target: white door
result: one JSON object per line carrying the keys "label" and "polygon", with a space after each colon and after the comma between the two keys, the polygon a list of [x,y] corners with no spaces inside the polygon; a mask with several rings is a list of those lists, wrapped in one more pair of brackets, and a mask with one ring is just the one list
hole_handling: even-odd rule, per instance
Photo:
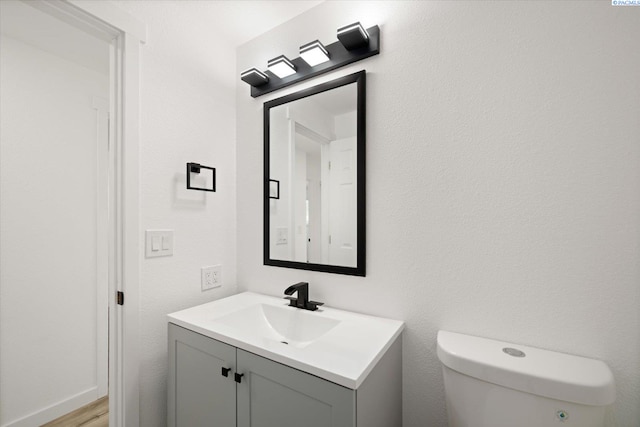
{"label": "white door", "polygon": [[108,176],[109,43],[91,36],[77,28],[23,2],[1,1],[0,68],[0,126],[0,326],[0,426],[40,425],[80,407],[107,394],[108,374]]}
{"label": "white door", "polygon": [[330,142],[330,168],[329,173],[330,179],[329,202],[329,264],[343,266],[356,267],[357,257],[357,227],[356,204],[357,195],[356,174],[356,137],[351,137]]}

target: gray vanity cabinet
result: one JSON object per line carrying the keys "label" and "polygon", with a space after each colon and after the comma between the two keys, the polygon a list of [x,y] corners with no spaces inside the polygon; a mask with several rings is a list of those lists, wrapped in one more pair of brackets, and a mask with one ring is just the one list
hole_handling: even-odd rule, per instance
{"label": "gray vanity cabinet", "polygon": [[238,411],[237,415],[238,427],[355,427],[355,391],[242,350],[237,350],[237,364],[240,371],[245,373],[237,390]]}
{"label": "gray vanity cabinet", "polygon": [[[194,427],[209,426],[231,427],[236,426],[236,385],[233,374],[235,370],[236,348],[180,327],[169,324],[168,426]],[[222,368],[230,369],[227,377],[222,375]]]}
{"label": "gray vanity cabinet", "polygon": [[[169,323],[168,426],[173,427],[286,427],[356,427],[356,391],[344,387],[223,343]],[[227,377],[223,376],[222,368],[229,369]],[[238,383],[234,374],[242,374]]]}

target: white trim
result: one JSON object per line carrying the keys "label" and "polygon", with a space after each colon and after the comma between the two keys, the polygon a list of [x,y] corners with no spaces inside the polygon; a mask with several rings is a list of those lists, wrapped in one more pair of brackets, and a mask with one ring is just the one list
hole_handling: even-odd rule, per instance
{"label": "white trim", "polygon": [[[288,227],[289,231],[288,235],[289,251],[289,260],[296,260],[296,242],[294,238],[296,234],[295,225],[295,207],[293,199],[294,190],[294,185],[296,174],[296,161],[295,138],[296,133],[295,128],[295,120],[290,117],[291,110],[287,106],[288,126],[288,188],[286,188],[287,194]],[[284,190],[280,187],[280,191]]]}
{"label": "white trim", "polygon": [[[111,42],[110,143],[109,214],[109,326],[110,330],[109,349],[109,427],[139,427],[139,356],[138,352],[139,320],[139,181],[138,177],[139,163],[139,69],[141,42],[146,41],[146,26],[108,2],[99,2],[72,0],[49,0],[38,2],[28,2],[40,4],[42,9],[89,32]],[[125,306],[115,304],[115,294],[117,290],[125,292]]]}
{"label": "white trim", "polygon": [[66,0],[65,1],[82,10],[86,13],[100,20],[110,26],[139,40],[139,42],[146,43],[147,39],[147,29],[146,25],[111,3],[104,1]]}
{"label": "white trim", "polygon": [[318,133],[293,119],[295,127],[295,132],[300,134],[322,145],[326,145],[331,143],[333,141],[328,138]]}
{"label": "white trim", "polygon": [[19,419],[3,425],[2,427],[29,427],[41,425],[64,415],[92,402],[98,398],[97,388],[93,387],[89,389],[65,399]]}
{"label": "white trim", "polygon": [[[139,376],[138,372],[139,302],[138,296],[139,282],[139,181],[138,177],[139,147],[139,77],[140,41],[125,34],[114,41],[112,48],[112,83],[114,95],[111,100],[113,114],[110,121],[111,148],[110,201],[115,208],[115,216],[111,218],[112,239],[111,270],[115,272],[110,283],[111,300],[110,305],[110,327],[113,332],[110,342],[110,415],[109,419],[110,427],[137,427],[139,423]],[[115,304],[115,294],[118,290],[125,294],[124,306]]]}
{"label": "white trim", "polygon": [[86,13],[80,5],[71,3],[64,0],[42,0],[38,1],[28,0],[20,0],[30,6],[38,9],[56,18],[104,41],[109,42],[118,36],[120,32],[112,26],[106,25],[104,21],[96,17],[88,15]]}
{"label": "white trim", "polygon": [[108,346],[109,338],[108,334],[109,284],[109,200],[108,192],[109,160],[109,100],[99,97],[94,97],[92,101],[93,107],[96,111],[96,217],[96,325],[97,329],[96,338],[96,382],[98,389],[98,399],[108,394]]}
{"label": "white trim", "polygon": [[121,187],[121,207],[122,242],[119,246],[122,250],[122,275],[121,290],[125,292],[125,304],[121,308],[124,316],[126,329],[122,335],[123,341],[122,364],[124,392],[122,396],[125,423],[121,426],[134,427],[139,426],[139,265],[141,236],[139,221],[139,124],[140,86],[139,81],[141,44],[139,39],[127,33],[124,37],[123,98],[123,107],[126,114],[122,120],[122,135],[120,164],[122,168],[120,175],[123,181]]}
{"label": "white trim", "polygon": [[119,38],[113,41],[110,51],[110,69],[111,85],[110,109],[112,113],[110,118],[109,183],[109,203],[113,208],[109,220],[110,235],[109,252],[109,271],[114,273],[110,276],[109,285],[109,325],[110,331],[109,354],[109,390],[110,410],[109,427],[124,426],[123,407],[124,401],[122,389],[125,379],[122,373],[122,335],[124,331],[122,324],[122,316],[115,303],[115,295],[120,286],[121,272],[119,268],[120,263],[117,249],[121,245],[118,225],[121,221],[121,215],[118,207],[117,190],[119,167],[119,146],[118,141],[122,141],[120,128],[122,119],[121,109],[116,108],[121,102],[120,90],[122,79],[122,40]]}

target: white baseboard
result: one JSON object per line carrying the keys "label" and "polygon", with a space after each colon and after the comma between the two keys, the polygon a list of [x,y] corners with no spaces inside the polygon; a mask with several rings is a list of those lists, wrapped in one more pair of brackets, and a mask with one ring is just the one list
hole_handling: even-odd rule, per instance
{"label": "white baseboard", "polygon": [[9,422],[0,427],[30,427],[39,426],[75,410],[100,398],[97,387],[92,388],[65,399],[55,404],[51,405],[31,414]]}

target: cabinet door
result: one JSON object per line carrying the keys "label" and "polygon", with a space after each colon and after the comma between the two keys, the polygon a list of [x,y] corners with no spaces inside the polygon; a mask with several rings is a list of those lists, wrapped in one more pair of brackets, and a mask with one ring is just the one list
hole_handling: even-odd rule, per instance
{"label": "cabinet door", "polygon": [[237,353],[238,373],[244,374],[237,388],[238,410],[238,427],[355,427],[355,391],[239,349]]}
{"label": "cabinet door", "polygon": [[[236,427],[236,384],[232,378],[235,371],[236,348],[180,327],[169,323],[169,367],[168,390],[168,427]],[[222,367],[230,369],[227,377],[222,375]]]}

